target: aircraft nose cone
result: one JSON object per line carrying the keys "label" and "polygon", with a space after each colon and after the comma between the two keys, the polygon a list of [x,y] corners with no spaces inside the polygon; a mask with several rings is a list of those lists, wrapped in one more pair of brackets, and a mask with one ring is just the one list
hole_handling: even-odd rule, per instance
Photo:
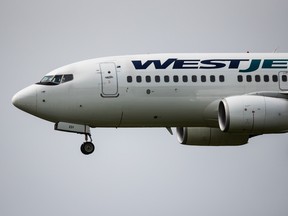
{"label": "aircraft nose cone", "polygon": [[37,110],[36,100],[36,89],[34,85],[32,85],[18,92],[13,96],[12,101],[13,105],[18,108],[22,110],[31,114],[36,114]]}

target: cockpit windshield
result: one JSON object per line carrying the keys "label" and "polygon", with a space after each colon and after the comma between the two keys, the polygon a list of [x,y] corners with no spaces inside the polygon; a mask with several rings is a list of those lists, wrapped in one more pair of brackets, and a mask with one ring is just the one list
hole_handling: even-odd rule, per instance
{"label": "cockpit windshield", "polygon": [[59,84],[68,82],[73,80],[73,74],[66,74],[64,75],[57,75],[53,76],[53,75],[44,76],[41,80],[41,81],[36,84],[47,85],[59,85]]}

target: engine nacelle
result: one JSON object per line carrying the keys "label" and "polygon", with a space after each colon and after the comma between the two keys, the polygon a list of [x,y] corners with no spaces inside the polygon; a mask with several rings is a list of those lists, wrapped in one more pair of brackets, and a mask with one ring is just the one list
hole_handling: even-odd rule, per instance
{"label": "engine nacelle", "polygon": [[241,96],[234,96],[228,97],[220,101],[218,111],[218,121],[221,131],[228,132],[233,132],[253,134],[273,133],[278,132],[284,132],[288,130],[288,103],[287,99],[252,95],[243,95]]}
{"label": "engine nacelle", "polygon": [[211,146],[217,146],[242,145],[247,143],[249,138],[249,134],[233,133],[223,132],[219,129],[217,128],[195,127],[178,127],[177,130],[177,135],[178,141],[182,144],[190,145]]}

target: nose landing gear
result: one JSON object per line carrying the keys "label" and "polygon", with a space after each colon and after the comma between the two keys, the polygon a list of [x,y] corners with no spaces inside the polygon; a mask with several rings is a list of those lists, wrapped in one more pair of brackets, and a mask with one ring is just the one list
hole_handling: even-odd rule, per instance
{"label": "nose landing gear", "polygon": [[[63,122],[59,122],[55,124],[54,129],[60,131],[69,132],[73,133],[84,134],[85,136],[85,142],[82,144],[80,149],[83,154],[88,155],[93,153],[95,149],[95,147],[93,143],[92,144],[92,139],[90,131],[90,127],[86,125],[82,125],[70,123]],[[88,140],[88,136],[90,140],[89,142]]]}
{"label": "nose landing gear", "polygon": [[[95,147],[93,143],[92,142],[92,138],[90,133],[88,134],[86,132],[85,137],[85,142],[82,144],[80,149],[83,154],[88,155],[93,153],[95,149]],[[88,141],[88,137],[89,135],[89,137],[91,141]]]}

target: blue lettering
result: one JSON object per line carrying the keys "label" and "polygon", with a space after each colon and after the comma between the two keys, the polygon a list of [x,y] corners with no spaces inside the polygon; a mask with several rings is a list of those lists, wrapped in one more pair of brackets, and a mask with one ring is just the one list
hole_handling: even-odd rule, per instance
{"label": "blue lettering", "polygon": [[[205,60],[193,59],[185,59],[169,58],[164,62],[162,64],[161,60],[148,60],[144,62],[140,60],[133,60],[132,62],[136,70],[146,70],[149,66],[154,65],[155,69],[166,69],[173,65],[172,69],[218,69],[227,67],[230,69],[239,69],[239,72],[245,73],[254,72],[260,68],[265,69],[287,69],[288,65],[288,59],[251,59],[253,60],[245,59],[209,59]],[[250,62],[247,69],[241,69],[241,62],[248,62],[246,61]],[[263,61],[262,68],[261,66],[262,60]]]}
{"label": "blue lettering", "polygon": [[155,69],[164,69],[168,68],[171,64],[177,60],[177,58],[173,58],[166,60],[162,65],[160,60],[150,60],[146,61],[143,65],[141,61],[142,60],[136,60],[132,61],[133,65],[134,65],[135,69],[140,70],[146,69],[153,63],[154,63]]}
{"label": "blue lettering", "polygon": [[249,59],[233,59],[229,60],[230,62],[229,69],[238,69],[241,62],[242,61],[249,61]]}
{"label": "blue lettering", "polygon": [[174,64],[173,69],[197,69],[198,67],[198,62],[201,60],[176,60]]}
{"label": "blue lettering", "polygon": [[239,70],[239,72],[244,72],[244,73],[248,72],[252,72],[257,70],[259,68],[261,61],[262,60],[258,59],[254,60],[256,59],[252,60],[250,65],[248,69],[244,70]]}
{"label": "blue lettering", "polygon": [[267,59],[266,61],[265,59],[262,67],[264,69],[273,69],[271,68],[280,69],[286,69],[287,67],[287,61],[288,61],[287,59],[279,60],[271,59]]}
{"label": "blue lettering", "polygon": [[201,64],[207,65],[211,65],[209,66],[200,66],[200,69],[214,69],[223,68],[227,65],[224,63],[218,62],[220,61],[224,61],[222,60],[216,59],[214,60],[205,60],[201,61]]}

